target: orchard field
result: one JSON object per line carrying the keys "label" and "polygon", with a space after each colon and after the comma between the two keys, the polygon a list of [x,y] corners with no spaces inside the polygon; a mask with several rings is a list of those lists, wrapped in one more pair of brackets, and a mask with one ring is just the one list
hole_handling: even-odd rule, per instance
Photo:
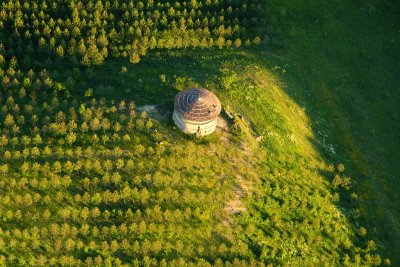
{"label": "orchard field", "polygon": [[[303,1],[242,1],[238,0],[170,1],[10,1],[0,3],[0,79],[0,265],[13,266],[339,266],[365,266],[396,265],[399,261],[396,248],[400,246],[396,187],[398,182],[399,77],[396,63],[400,56],[396,21],[399,7],[392,2],[307,3]],[[201,139],[181,133],[174,127],[171,119],[174,95],[179,91],[191,86],[202,86],[214,92],[220,99],[224,108],[234,114],[236,123],[223,116],[226,126],[219,127],[213,135]]]}

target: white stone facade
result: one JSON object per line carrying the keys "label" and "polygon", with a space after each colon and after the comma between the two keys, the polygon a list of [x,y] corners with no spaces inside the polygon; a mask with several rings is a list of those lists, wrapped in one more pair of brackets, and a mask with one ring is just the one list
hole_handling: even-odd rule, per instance
{"label": "white stone facade", "polygon": [[209,121],[203,122],[190,121],[184,118],[178,113],[175,110],[173,113],[173,120],[176,126],[182,131],[189,134],[197,134],[201,136],[209,135],[215,131],[217,124],[217,118],[214,119]]}

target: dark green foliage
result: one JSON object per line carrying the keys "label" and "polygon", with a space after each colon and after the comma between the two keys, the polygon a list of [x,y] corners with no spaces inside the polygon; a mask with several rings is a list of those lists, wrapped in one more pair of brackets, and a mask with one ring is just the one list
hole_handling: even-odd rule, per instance
{"label": "dark green foliage", "polygon": [[9,56],[15,54],[9,48],[16,48],[15,55],[23,60],[25,66],[30,66],[32,57],[38,53],[48,57],[69,58],[73,61],[80,61],[84,66],[99,65],[110,55],[114,57],[129,57],[131,63],[138,63],[141,57],[146,55],[148,50],[157,49],[228,47],[235,41],[236,46],[243,41],[246,45],[250,45],[250,38],[256,46],[260,44],[265,22],[263,11],[264,1],[257,0],[249,1],[175,1],[109,1],[105,0],[97,1],[58,1],[50,3],[31,0],[22,3],[18,1],[12,1],[2,2],[0,10],[0,28],[2,32],[2,39]]}

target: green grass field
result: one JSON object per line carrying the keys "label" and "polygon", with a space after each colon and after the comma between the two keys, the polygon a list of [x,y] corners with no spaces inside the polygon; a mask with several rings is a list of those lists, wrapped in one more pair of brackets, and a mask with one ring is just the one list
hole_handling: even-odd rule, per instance
{"label": "green grass field", "polygon": [[[379,240],[378,249],[395,262],[399,260],[395,248],[400,247],[399,198],[397,191],[399,184],[399,134],[400,72],[397,66],[400,58],[399,47],[400,39],[396,22],[399,7],[394,4],[373,2],[363,3],[311,3],[287,1],[283,3],[270,3],[268,11],[277,30],[272,34],[271,47],[265,50],[248,53],[220,53],[188,52],[183,56],[166,58],[166,62],[150,62],[149,72],[142,72],[143,87],[155,88],[150,79],[157,80],[158,75],[165,74],[171,81],[176,75],[178,81],[188,79],[188,86],[193,81],[198,84],[221,79],[225,75],[241,76],[258,84],[263,93],[245,89],[224,93],[221,97],[239,112],[246,113],[258,134],[265,134],[269,127],[284,127],[283,121],[290,125],[282,133],[298,135],[299,145],[295,147],[304,155],[320,157],[326,162],[333,163],[343,162],[353,181],[353,190],[357,195],[357,201],[344,194],[341,207],[357,225],[367,227],[371,239]],[[153,99],[152,103],[162,103],[165,98],[171,99],[175,92],[163,91]],[[277,148],[280,152],[293,150],[285,141],[284,146]],[[293,109],[301,110],[302,121],[293,114]],[[255,64],[257,71],[242,71]],[[151,89],[142,101],[153,96],[149,96],[157,90]],[[208,64],[207,57],[211,57],[216,64]],[[160,71],[166,64],[172,67],[164,71]],[[266,148],[278,146],[275,141]],[[330,175],[321,175],[330,181]],[[177,85],[181,89],[185,86]]]}
{"label": "green grass field", "polygon": [[288,65],[288,73],[280,77],[287,86],[284,90],[295,102],[304,107],[314,133],[317,138],[316,148],[321,150],[324,143],[334,144],[336,154],[323,153],[328,159],[343,161],[350,172],[354,181],[353,188],[359,196],[358,209],[360,213],[360,223],[367,225],[372,237],[377,238],[381,241],[381,249],[385,255],[390,256],[396,265],[400,260],[396,248],[400,247],[400,217],[398,188],[400,180],[399,158],[399,132],[400,128],[399,115],[400,92],[399,88],[400,74],[398,63],[400,56],[400,38],[398,24],[400,7],[392,1],[379,2],[375,1],[343,3],[336,1],[330,3],[320,2],[306,3],[302,1],[291,2],[285,0],[285,4],[277,3],[271,11],[281,23],[284,36],[281,43],[276,45],[281,48],[270,52],[278,57],[273,62],[279,66]]}
{"label": "green grass field", "polygon": [[[46,63],[47,74],[20,72],[12,75],[22,82],[26,77],[37,78],[45,85],[47,75],[67,88],[68,92],[27,88],[27,95],[21,93],[21,85],[12,85],[1,93],[1,121],[4,125],[1,134],[9,137],[10,142],[0,147],[5,155],[0,162],[0,216],[0,260],[8,265],[37,266],[57,265],[116,266],[121,265],[160,266],[276,266],[360,266],[399,265],[397,250],[400,245],[400,197],[395,190],[399,187],[400,73],[398,63],[400,59],[399,6],[389,2],[289,1],[269,1],[266,12],[269,39],[260,47],[249,49],[152,50],[137,64],[130,64],[127,59],[109,59],[99,66],[88,68],[73,66],[60,60]],[[242,117],[235,126],[226,118],[229,130],[219,129],[211,136],[201,139],[179,133],[172,125],[173,98],[178,91],[198,85],[213,91],[220,99],[224,108]],[[5,114],[12,114],[19,131],[14,131]],[[132,115],[128,106],[132,100],[137,113]],[[33,138],[37,132],[43,137],[40,143]],[[14,145],[12,137],[22,140],[26,140]],[[140,111],[151,106],[147,114]],[[79,123],[75,128],[71,120]]]}

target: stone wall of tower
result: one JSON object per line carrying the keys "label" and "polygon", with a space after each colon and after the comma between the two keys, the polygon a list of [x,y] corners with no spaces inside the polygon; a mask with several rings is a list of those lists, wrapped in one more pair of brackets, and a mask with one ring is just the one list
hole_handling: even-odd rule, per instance
{"label": "stone wall of tower", "polygon": [[173,116],[173,120],[176,126],[182,131],[189,134],[199,134],[200,136],[204,136],[212,133],[215,131],[217,124],[217,117],[213,120],[205,122],[195,122],[187,120],[181,116],[178,112],[174,111]]}

